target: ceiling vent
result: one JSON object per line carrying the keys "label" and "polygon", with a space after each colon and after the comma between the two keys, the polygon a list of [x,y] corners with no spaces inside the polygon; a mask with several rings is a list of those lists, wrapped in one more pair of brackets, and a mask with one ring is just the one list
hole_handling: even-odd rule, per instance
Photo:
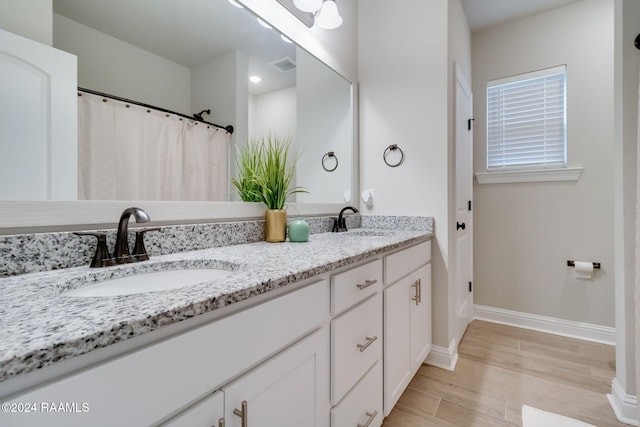
{"label": "ceiling vent", "polygon": [[294,61],[290,58],[289,57],[285,57],[274,61],[269,64],[273,66],[273,67],[282,72],[286,72],[295,70],[296,69],[296,65]]}

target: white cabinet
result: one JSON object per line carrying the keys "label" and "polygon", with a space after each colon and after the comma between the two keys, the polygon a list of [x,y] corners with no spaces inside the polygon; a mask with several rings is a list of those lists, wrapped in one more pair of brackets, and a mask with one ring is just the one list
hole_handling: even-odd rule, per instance
{"label": "white cabinet", "polygon": [[8,402],[67,402],[82,411],[69,413],[0,414],[0,426],[65,426],[162,425],[172,427],[252,427],[275,426],[333,427],[380,426],[431,349],[431,299],[430,242],[423,242],[405,249],[295,285],[293,290],[209,321],[189,325],[172,335],[93,364],[19,394],[5,397]]}
{"label": "white cabinet", "polygon": [[[87,411],[51,414],[40,411],[32,414],[0,413],[0,426],[83,426],[148,425],[166,421],[185,410],[239,376],[281,352],[311,332],[321,327],[328,330],[329,308],[329,281],[326,277],[289,293],[220,319],[72,374],[6,400],[16,402],[66,402],[89,405]],[[324,405],[327,421],[329,416],[328,362],[322,363],[318,354],[317,376],[325,380],[316,383],[327,388],[319,395],[326,396],[323,402],[317,402],[319,408]],[[328,361],[328,337],[324,345],[324,360]],[[209,425],[217,425],[215,414]]]}
{"label": "white cabinet", "polygon": [[224,410],[224,395],[222,391],[217,391],[206,398],[205,398],[166,423],[163,424],[163,427],[225,427]]}
{"label": "white cabinet", "polygon": [[329,415],[327,402],[328,364],[327,350],[328,336],[326,329],[321,329],[223,388],[225,399],[226,427],[293,426],[324,427],[328,425]]}
{"label": "white cabinet", "polygon": [[397,278],[404,271],[398,266],[403,263],[405,276],[384,289],[384,410],[385,416],[389,414],[420,366],[428,355],[431,349],[431,264],[423,265],[430,259],[416,255],[428,253],[427,247],[418,245],[405,251],[398,252],[385,260],[387,277]]}
{"label": "white cabinet", "polygon": [[382,346],[383,337],[382,314],[382,297],[381,293],[383,270],[381,258],[338,273],[331,277],[331,300],[332,314],[336,316],[331,322],[331,402],[334,406],[331,411],[331,427],[380,426],[382,421]]}

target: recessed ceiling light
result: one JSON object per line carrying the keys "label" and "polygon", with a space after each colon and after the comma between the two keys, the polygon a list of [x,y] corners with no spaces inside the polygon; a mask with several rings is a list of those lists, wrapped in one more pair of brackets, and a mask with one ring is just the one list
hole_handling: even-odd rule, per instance
{"label": "recessed ceiling light", "polygon": [[245,7],[236,1],[234,0],[228,0],[230,4],[231,3],[234,6],[239,8],[243,8]]}
{"label": "recessed ceiling light", "polygon": [[290,44],[293,43],[290,39],[283,35],[281,35],[281,39],[285,42]]}
{"label": "recessed ceiling light", "polygon": [[262,81],[261,77],[256,75],[253,75],[249,77],[249,80],[253,83],[258,83]]}
{"label": "recessed ceiling light", "polygon": [[256,18],[259,24],[265,28],[270,29],[272,29],[272,27],[260,18]]}

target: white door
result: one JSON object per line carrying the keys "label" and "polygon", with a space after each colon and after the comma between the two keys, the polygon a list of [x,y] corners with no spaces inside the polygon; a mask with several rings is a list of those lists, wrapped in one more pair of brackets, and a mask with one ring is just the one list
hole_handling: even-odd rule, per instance
{"label": "white door", "polygon": [[455,208],[456,246],[455,255],[456,305],[456,337],[458,343],[472,319],[473,311],[473,294],[472,241],[473,219],[472,215],[473,167],[473,146],[472,93],[460,70],[456,66],[455,150]]}
{"label": "white door", "polygon": [[328,331],[321,329],[256,368],[223,388],[225,399],[225,419],[227,427],[294,426],[317,427],[329,425],[329,398],[328,385],[324,381],[324,376],[328,376],[328,348]]}
{"label": "white door", "polygon": [[75,56],[0,29],[0,139],[0,200],[77,200],[77,69]]}

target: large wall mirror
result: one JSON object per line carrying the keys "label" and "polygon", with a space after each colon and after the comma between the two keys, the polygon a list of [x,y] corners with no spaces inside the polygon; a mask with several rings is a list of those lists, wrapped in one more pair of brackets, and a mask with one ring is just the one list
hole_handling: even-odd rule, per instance
{"label": "large wall mirror", "polygon": [[[203,114],[204,120],[223,126],[232,125],[235,131],[227,137],[227,150],[216,168],[224,171],[224,177],[208,178],[218,180],[218,193],[212,198],[172,198],[129,195],[121,198],[89,193],[79,195],[79,200],[139,200],[144,201],[177,200],[228,201],[238,200],[229,178],[235,174],[235,148],[248,140],[274,134],[292,139],[299,155],[296,183],[310,192],[298,194],[296,202],[332,204],[345,202],[351,195],[353,176],[353,97],[351,83],[247,10],[226,0],[203,1],[199,0],[138,0],[134,2],[126,0],[53,0],[53,44],[55,48],[72,53],[78,57],[78,86],[189,115],[207,110],[212,112]],[[164,148],[157,150],[147,146],[133,149],[126,145],[116,148],[115,156],[128,156],[129,162],[148,161],[152,157],[165,161],[175,155]],[[79,146],[78,175],[83,177],[82,150]],[[88,168],[87,175],[99,168],[99,161]],[[102,172],[92,180],[108,179],[108,175]],[[260,76],[260,83],[250,82],[249,76]],[[107,124],[103,123],[96,127],[102,135]],[[328,163],[321,162],[327,153],[333,153]],[[122,140],[114,132],[107,139]],[[85,182],[79,181],[80,192]],[[326,171],[337,164],[335,171]]]}

